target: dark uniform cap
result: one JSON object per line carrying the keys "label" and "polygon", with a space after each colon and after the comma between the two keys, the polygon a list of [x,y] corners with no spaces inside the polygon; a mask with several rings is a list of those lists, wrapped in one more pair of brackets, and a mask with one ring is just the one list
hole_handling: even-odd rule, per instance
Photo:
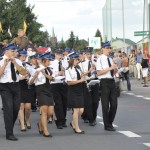
{"label": "dark uniform cap", "polygon": [[13,44],[10,44],[5,47],[3,47],[4,52],[5,51],[8,50],[16,50],[17,49],[17,45]]}
{"label": "dark uniform cap", "polygon": [[42,59],[42,56],[41,58],[42,54],[37,54],[35,58],[38,59]]}
{"label": "dark uniform cap", "polygon": [[70,52],[70,48],[67,47],[63,50],[69,52]]}
{"label": "dark uniform cap", "polygon": [[47,53],[43,53],[45,54],[41,55],[41,59],[46,59],[44,58],[52,60],[52,57],[50,53],[49,52]]}
{"label": "dark uniform cap", "polygon": [[74,59],[79,58],[79,53],[73,53],[68,56],[69,58],[70,59]]}
{"label": "dark uniform cap", "polygon": [[54,53],[61,54],[63,53],[63,50],[59,49],[57,50],[55,50]]}
{"label": "dark uniform cap", "polygon": [[77,50],[73,49],[69,52],[72,53],[76,53],[76,51]]}
{"label": "dark uniform cap", "polygon": [[19,55],[27,55],[27,50],[25,49],[22,49],[18,50]]}
{"label": "dark uniform cap", "polygon": [[93,51],[93,47],[88,47],[85,49],[85,53],[92,53]]}
{"label": "dark uniform cap", "polygon": [[36,55],[32,55],[29,57],[30,59],[35,58],[36,60]]}
{"label": "dark uniform cap", "polygon": [[111,47],[111,44],[108,42],[104,42],[106,43],[102,43],[102,48],[109,47]]}

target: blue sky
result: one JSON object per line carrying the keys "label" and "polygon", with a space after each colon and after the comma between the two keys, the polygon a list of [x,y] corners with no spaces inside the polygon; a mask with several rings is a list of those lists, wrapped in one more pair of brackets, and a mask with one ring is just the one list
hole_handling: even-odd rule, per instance
{"label": "blue sky", "polygon": [[[105,0],[27,0],[28,4],[35,5],[34,12],[38,17],[38,21],[44,25],[45,26],[41,29],[43,30],[47,30],[51,35],[52,29],[54,27],[56,35],[59,41],[63,36],[64,40],[68,39],[71,31],[74,31],[74,34],[79,36],[80,39],[87,39],[94,36],[97,29],[98,27],[102,33],[103,35],[102,9],[105,3]],[[125,32],[126,38],[130,38],[132,40],[136,42],[142,38],[143,37],[134,37],[134,31],[142,31],[143,27],[142,22],[143,24],[143,0],[124,0],[125,12]],[[112,21],[113,37],[118,37],[122,38],[123,37],[122,32],[122,14],[121,10],[122,6],[121,4],[121,0],[112,0]]]}

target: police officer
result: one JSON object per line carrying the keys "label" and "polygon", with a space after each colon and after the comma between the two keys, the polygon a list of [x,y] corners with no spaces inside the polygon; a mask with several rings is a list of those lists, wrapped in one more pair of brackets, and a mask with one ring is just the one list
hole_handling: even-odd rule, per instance
{"label": "police officer", "polygon": [[103,54],[98,58],[97,63],[97,67],[96,65],[97,70],[97,74],[99,79],[100,79],[101,95],[102,111],[103,113],[104,129],[108,131],[113,131],[117,130],[113,127],[113,121],[114,121],[117,109],[117,99],[115,83],[114,76],[114,71],[115,71],[117,67],[116,64],[113,63],[112,58],[109,57],[110,52],[111,48],[111,46],[109,42],[105,42],[107,43],[102,43],[102,52]]}
{"label": "police officer", "polygon": [[3,105],[4,113],[4,120],[6,132],[6,139],[9,140],[15,141],[18,140],[14,135],[13,130],[15,122],[17,118],[20,105],[20,89],[18,81],[19,81],[19,73],[23,75],[27,74],[26,73],[26,70],[24,69],[20,60],[15,58],[15,51],[17,47],[13,44],[9,44],[8,46],[4,47],[4,54],[3,58],[0,62],[0,91]]}
{"label": "police officer", "polygon": [[51,82],[52,90],[55,104],[54,108],[56,117],[57,120],[55,122],[58,129],[63,129],[63,127],[67,127],[66,122],[67,103],[67,86],[68,85],[64,84],[65,76],[65,70],[62,66],[61,60],[62,58],[62,50],[55,50],[55,60],[51,62],[51,63],[50,67],[53,68],[53,73],[54,81]]}

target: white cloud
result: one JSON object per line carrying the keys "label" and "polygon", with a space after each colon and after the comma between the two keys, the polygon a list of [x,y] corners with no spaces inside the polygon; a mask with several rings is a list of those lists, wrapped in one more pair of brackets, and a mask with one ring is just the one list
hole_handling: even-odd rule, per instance
{"label": "white cloud", "polygon": [[[82,0],[75,1],[67,0],[69,1],[59,2],[62,0],[56,0],[58,1],[56,2],[43,2],[33,2],[33,0],[27,0],[28,4],[35,5],[34,12],[38,17],[38,21],[44,25],[43,30],[47,30],[51,35],[52,29],[54,26],[56,36],[57,36],[60,41],[62,37],[63,36],[65,40],[69,38],[70,31],[74,31],[75,35],[78,35],[80,39],[81,38],[87,39],[89,37],[94,36],[97,29],[98,27],[102,33],[103,26],[102,28],[103,23],[102,18],[102,7],[104,6],[105,0],[94,0],[80,1]],[[142,26],[143,0],[130,0],[124,0],[125,12],[125,25],[126,37],[133,39],[135,41],[140,40],[138,39],[143,37],[134,37],[133,35],[135,30],[141,30]],[[121,0],[112,0],[112,20],[113,37],[122,37],[122,10],[121,12],[122,7]],[[39,0],[37,1],[41,1],[43,0]]]}

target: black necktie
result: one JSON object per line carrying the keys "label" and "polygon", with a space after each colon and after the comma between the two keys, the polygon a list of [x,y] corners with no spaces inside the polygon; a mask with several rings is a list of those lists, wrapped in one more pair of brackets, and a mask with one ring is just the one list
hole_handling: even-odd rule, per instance
{"label": "black necktie", "polygon": [[[49,84],[49,79],[46,77],[45,76],[46,80],[46,84]],[[46,67],[45,70],[45,72],[48,76],[48,72]]]}
{"label": "black necktie", "polygon": [[76,67],[75,66],[75,70],[77,74],[77,80],[80,80],[81,78],[80,74]]}
{"label": "black necktie", "polygon": [[58,70],[61,71],[61,65],[62,65],[60,60],[59,63]]}
{"label": "black necktie", "polygon": [[[91,61],[89,61],[88,66],[88,72],[89,70],[91,67]],[[91,71],[90,73],[88,73],[88,77],[92,76],[91,75]]]}
{"label": "black necktie", "polygon": [[[114,70],[111,70],[110,73],[113,78],[114,76]],[[110,68],[111,66],[111,64],[109,58],[107,58],[109,66]]]}
{"label": "black necktie", "polygon": [[13,81],[16,81],[17,77],[16,79],[16,74],[14,66],[14,65],[11,61],[11,76]]}

